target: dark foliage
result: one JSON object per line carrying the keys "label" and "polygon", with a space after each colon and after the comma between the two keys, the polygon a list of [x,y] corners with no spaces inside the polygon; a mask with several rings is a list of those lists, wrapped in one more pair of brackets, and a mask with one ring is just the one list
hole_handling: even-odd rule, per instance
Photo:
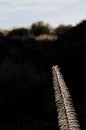
{"label": "dark foliage", "polygon": [[12,130],[16,129],[27,130],[27,129],[34,130],[58,130],[56,115],[56,108],[54,100],[54,94],[53,89],[52,78],[51,67],[54,65],[58,65],[61,69],[61,71],[64,76],[65,81],[69,88],[71,95],[73,99],[80,123],[82,130],[86,128],[85,122],[86,118],[86,104],[85,97],[86,99],[85,89],[86,85],[85,84],[86,78],[85,73],[86,75],[86,21],[82,21],[82,22],[68,30],[62,35],[59,35],[58,40],[52,40],[54,41],[46,40],[40,41],[34,39],[36,38],[30,36],[28,29],[20,29],[11,31],[6,35],[0,33],[0,105],[1,109],[0,114],[0,130],[8,129]]}
{"label": "dark foliage", "polygon": [[30,30],[31,34],[36,35],[34,36],[38,36],[42,34],[50,34],[50,33],[52,29],[52,28],[49,24],[45,24],[41,21],[40,21],[36,23],[33,23]]}
{"label": "dark foliage", "polygon": [[52,33],[58,36],[59,38],[59,36],[64,34],[70,30],[73,26],[71,25],[66,25],[68,26],[64,25],[59,25],[58,27],[54,29]]}

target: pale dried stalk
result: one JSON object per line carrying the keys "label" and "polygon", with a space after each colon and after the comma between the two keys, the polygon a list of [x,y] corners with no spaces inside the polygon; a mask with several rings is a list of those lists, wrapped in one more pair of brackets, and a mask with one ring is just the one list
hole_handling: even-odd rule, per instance
{"label": "pale dried stalk", "polygon": [[61,130],[80,130],[80,127],[78,122],[76,113],[74,109],[71,97],[68,89],[65,83],[62,75],[57,66],[53,66],[52,68],[53,78],[54,88],[55,96],[55,100],[57,108],[58,116],[58,122],[60,129]]}

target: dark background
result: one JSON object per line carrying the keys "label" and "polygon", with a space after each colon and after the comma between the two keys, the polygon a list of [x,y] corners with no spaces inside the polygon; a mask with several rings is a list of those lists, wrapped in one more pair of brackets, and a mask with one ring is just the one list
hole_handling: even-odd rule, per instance
{"label": "dark background", "polygon": [[[6,32],[1,32],[0,35],[0,129],[3,130],[28,130],[26,129],[33,130],[59,130],[57,120],[57,116],[56,107],[54,99],[54,94],[52,76],[52,65],[58,65],[66,83],[69,89],[74,105],[80,124],[82,130],[86,129],[86,90],[85,92],[86,84],[86,46],[86,22],[85,20],[75,26],[61,26],[55,29],[51,33],[51,30],[44,29],[43,26],[36,23],[36,27],[31,28],[31,30],[25,29],[16,29]],[[47,39],[41,40],[37,40],[34,38],[42,34],[48,34],[55,35],[59,38],[52,40]]]}

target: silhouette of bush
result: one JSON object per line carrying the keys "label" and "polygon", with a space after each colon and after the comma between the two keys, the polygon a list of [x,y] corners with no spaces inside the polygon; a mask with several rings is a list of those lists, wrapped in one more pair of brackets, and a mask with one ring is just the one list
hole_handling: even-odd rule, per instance
{"label": "silhouette of bush", "polygon": [[32,32],[30,33],[36,36],[40,35],[41,34],[50,34],[50,33],[52,29],[52,27],[48,24],[44,24],[44,23],[40,21],[41,22],[33,23],[30,30]]}
{"label": "silhouette of bush", "polygon": [[71,25],[66,25],[68,26],[64,25],[59,25],[58,27],[53,30],[53,33],[58,36],[59,36],[65,33],[70,30],[73,26]]}
{"label": "silhouette of bush", "polygon": [[21,40],[25,40],[31,38],[33,39],[34,37],[35,36],[31,35],[30,30],[25,28],[20,28],[18,29],[14,29],[11,31],[9,31],[8,36],[10,39]]}

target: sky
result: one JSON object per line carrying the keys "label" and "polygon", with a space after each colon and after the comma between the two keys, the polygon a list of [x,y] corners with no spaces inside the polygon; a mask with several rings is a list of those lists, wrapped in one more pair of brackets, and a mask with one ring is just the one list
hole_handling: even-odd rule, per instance
{"label": "sky", "polygon": [[74,25],[86,19],[86,0],[0,0],[0,29],[11,29],[15,27],[27,27],[31,26],[32,23],[35,23],[39,21],[44,21],[42,22],[47,23],[49,24],[53,27],[56,27],[60,25],[60,24],[64,24],[66,25],[70,24]]}

